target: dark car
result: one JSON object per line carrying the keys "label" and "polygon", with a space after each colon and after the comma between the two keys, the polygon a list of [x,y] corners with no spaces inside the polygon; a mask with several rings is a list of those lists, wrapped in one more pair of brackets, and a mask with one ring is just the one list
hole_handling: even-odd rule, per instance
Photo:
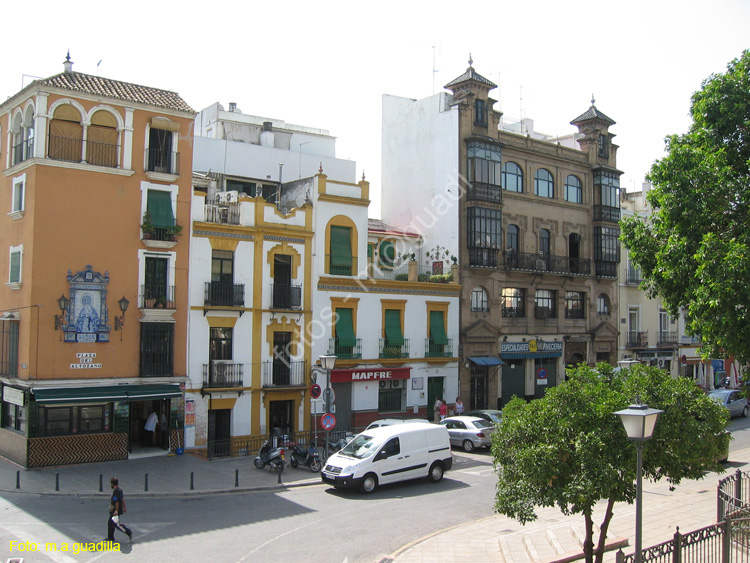
{"label": "dark car", "polygon": [[467,416],[471,416],[481,418],[497,426],[501,423],[502,419],[502,410],[486,409],[480,409],[478,410],[474,410],[464,413]]}

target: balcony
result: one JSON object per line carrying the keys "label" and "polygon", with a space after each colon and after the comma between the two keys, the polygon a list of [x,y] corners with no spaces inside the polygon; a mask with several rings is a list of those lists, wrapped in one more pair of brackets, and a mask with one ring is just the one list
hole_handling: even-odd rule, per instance
{"label": "balcony", "polygon": [[352,346],[341,346],[336,338],[332,338],[329,340],[328,355],[335,355],[340,359],[362,359],[361,343],[361,339],[355,339],[355,344]]}
{"label": "balcony", "polygon": [[285,284],[271,284],[272,300],[272,309],[297,310],[301,309],[301,286],[297,286]]}
{"label": "balcony", "polygon": [[626,275],[626,284],[633,285],[638,285],[642,282],[641,270],[638,268],[628,267]]}
{"label": "balcony", "polygon": [[14,165],[33,157],[34,145],[34,139],[30,138],[20,142],[12,147],[12,164]]}
{"label": "balcony", "polygon": [[620,219],[621,211],[619,207],[615,207],[600,205],[594,205],[594,221],[599,221],[618,222]]}
{"label": "balcony", "polygon": [[453,355],[452,349],[453,347],[452,339],[447,339],[447,344],[436,344],[432,339],[428,338],[425,341],[425,357],[436,358],[452,357]]}
{"label": "balcony", "polygon": [[410,340],[405,338],[402,345],[390,345],[387,339],[379,339],[379,358],[385,359],[388,358],[409,358],[410,356],[409,347],[410,349]]}
{"label": "balcony", "polygon": [[326,256],[326,264],[328,267],[328,272],[330,275],[341,276],[353,276],[353,258],[349,256],[347,264],[345,258],[343,261],[341,257],[336,257],[336,264],[332,264],[331,261],[332,256],[328,253]]}
{"label": "balcony", "polygon": [[305,376],[306,372],[305,367],[305,361],[287,361],[283,359],[279,359],[272,361],[267,361],[262,363],[262,388],[289,387],[305,387],[306,383]]}
{"label": "balcony", "polygon": [[168,151],[158,147],[150,147],[146,149],[146,172],[152,172],[170,175],[179,175],[179,169],[180,153],[175,151]]}
{"label": "balcony", "polygon": [[657,346],[675,346],[678,342],[677,331],[659,331],[658,335]]}
{"label": "balcony", "polygon": [[535,305],[534,316],[537,319],[541,319],[556,318],[556,312],[550,307]]}
{"label": "balcony", "polygon": [[215,281],[215,282],[205,282],[204,301],[204,306],[235,307],[244,307],[244,284],[236,284],[225,282]]}
{"label": "balcony", "polygon": [[163,284],[145,284],[141,286],[139,298],[139,308],[144,309],[176,309],[175,294],[175,286],[170,286]]}
{"label": "balcony", "polygon": [[470,182],[467,192],[467,196],[468,200],[491,202],[492,203],[502,203],[502,191],[501,186],[482,182],[475,182]]}
{"label": "balcony", "polygon": [[525,310],[523,306],[517,307],[502,307],[502,318],[525,318]]}
{"label": "balcony", "polygon": [[[108,143],[57,136],[49,136],[48,159],[70,162],[84,162],[91,165],[113,168],[118,168],[118,147],[117,143]],[[83,156],[84,148],[86,156],[84,160]]]}
{"label": "balcony", "polygon": [[578,275],[587,276],[591,274],[591,259],[586,259],[535,253],[530,253],[511,251],[505,251],[505,264],[506,270],[519,270],[537,272],[545,272],[569,275]]}
{"label": "balcony", "polygon": [[500,251],[498,249],[488,248],[468,248],[470,267],[497,268],[498,266],[498,256]]}
{"label": "balcony", "polygon": [[618,262],[610,261],[604,261],[596,260],[595,263],[596,276],[602,278],[617,278]]}
{"label": "balcony", "polygon": [[648,336],[647,331],[639,332],[641,331],[627,331],[627,339],[626,346],[629,348],[644,348],[648,347]]}
{"label": "balcony", "polygon": [[243,387],[243,364],[238,363],[234,363],[230,360],[215,360],[209,364],[203,364],[203,388],[216,388]]}
{"label": "balcony", "polygon": [[565,319],[585,319],[585,310],[581,307],[574,307],[572,308],[565,308]]}

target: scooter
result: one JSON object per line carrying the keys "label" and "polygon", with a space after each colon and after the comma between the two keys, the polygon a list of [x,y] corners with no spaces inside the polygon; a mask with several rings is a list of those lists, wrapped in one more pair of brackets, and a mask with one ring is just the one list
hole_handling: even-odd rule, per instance
{"label": "scooter", "polygon": [[270,440],[266,440],[259,451],[259,455],[255,457],[254,462],[255,467],[262,470],[266,465],[270,465],[273,470],[277,470],[284,465],[284,450],[280,447],[273,448]]}
{"label": "scooter", "polygon": [[295,445],[292,448],[289,461],[291,467],[296,468],[300,465],[307,466],[312,472],[316,472],[320,471],[322,465],[320,459],[319,453],[315,447],[311,445],[306,449],[302,449]]}

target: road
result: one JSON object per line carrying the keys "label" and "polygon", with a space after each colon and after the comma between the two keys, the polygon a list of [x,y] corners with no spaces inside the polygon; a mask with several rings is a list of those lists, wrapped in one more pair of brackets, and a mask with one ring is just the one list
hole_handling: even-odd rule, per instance
{"label": "road", "polygon": [[[199,496],[173,496],[131,499],[126,521],[134,530],[134,544],[122,541],[122,552],[73,553],[74,543],[100,542],[105,537],[106,511],[101,498],[47,497],[10,493],[0,500],[0,554],[4,558],[21,555],[24,563],[48,562],[67,563],[122,560],[145,561],[287,562],[300,559],[308,563],[371,563],[407,544],[439,530],[492,515],[495,479],[489,454],[481,452],[474,454],[457,453],[453,470],[439,484],[417,481],[382,487],[372,495],[364,496],[354,491],[337,491],[321,484],[282,491]],[[734,439],[730,447],[730,462],[732,450],[750,447],[750,423],[749,419],[734,419],[730,426]],[[39,552],[9,552],[10,541],[39,543]],[[45,550],[45,542],[55,542],[59,551]],[[69,544],[69,551],[61,552],[64,541]]]}

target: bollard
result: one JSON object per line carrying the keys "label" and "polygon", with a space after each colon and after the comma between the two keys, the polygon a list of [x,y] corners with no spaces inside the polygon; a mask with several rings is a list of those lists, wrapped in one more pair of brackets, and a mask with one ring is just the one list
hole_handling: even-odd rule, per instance
{"label": "bollard", "polygon": [[239,487],[239,470],[237,469],[235,469],[235,487]]}
{"label": "bollard", "polygon": [[55,491],[59,492],[60,491],[59,484],[59,473],[56,473],[56,480]]}
{"label": "bollard", "polygon": [[103,475],[101,474],[99,474],[99,492],[103,492]]}
{"label": "bollard", "polygon": [[190,490],[194,490],[194,472],[191,472],[190,475]]}
{"label": "bollard", "polygon": [[284,467],[284,461],[282,456],[282,460],[278,467],[278,484],[283,484],[282,481],[282,474]]}
{"label": "bollard", "polygon": [[20,489],[20,470],[17,470],[16,481],[16,489]]}
{"label": "bollard", "polygon": [[144,490],[146,492],[150,491],[149,490],[148,479],[148,473],[145,473]]}

